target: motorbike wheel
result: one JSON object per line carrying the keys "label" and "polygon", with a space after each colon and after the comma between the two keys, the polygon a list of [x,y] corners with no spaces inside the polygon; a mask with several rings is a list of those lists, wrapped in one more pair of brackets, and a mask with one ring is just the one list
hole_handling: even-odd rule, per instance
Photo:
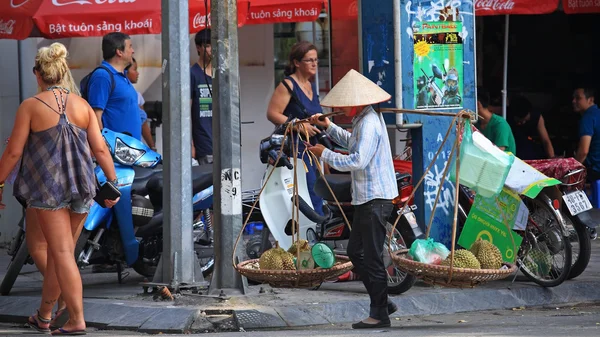
{"label": "motorbike wheel", "polygon": [[519,250],[517,261],[519,267],[523,274],[536,283],[544,287],[552,287],[557,286],[564,282],[567,278],[571,269],[572,251],[571,245],[568,238],[563,235],[562,226],[554,209],[541,199],[545,196],[542,195],[535,199],[524,198],[524,201],[528,208],[530,213],[524,239]]}
{"label": "motorbike wheel", "polygon": [[8,269],[2,282],[0,285],[0,294],[4,296],[8,296],[19,274],[29,255],[28,252],[25,236],[24,232],[22,235],[22,240],[19,248],[13,257],[8,267]]}
{"label": "motorbike wheel", "polygon": [[572,248],[572,263],[569,275],[567,279],[572,279],[582,274],[589,264],[591,253],[591,238],[586,226],[578,222],[579,221],[565,212],[561,212],[562,215],[570,234],[569,238]]}
{"label": "motorbike wheel", "polygon": [[[390,241],[390,236],[388,235],[384,244],[384,262],[388,276],[388,294],[401,294],[409,290],[413,286],[416,281],[416,277],[403,271],[396,266],[389,255],[388,249]],[[404,249],[411,246],[415,238],[404,238],[399,231],[395,228],[391,246],[393,251]],[[387,226],[389,231],[391,231],[392,225],[388,222]]]}
{"label": "motorbike wheel", "polygon": [[272,248],[272,245],[270,241],[266,241],[268,242],[267,247],[261,250],[262,240],[261,236],[257,236],[250,239],[246,244],[246,254],[249,259],[259,259],[263,252]]}

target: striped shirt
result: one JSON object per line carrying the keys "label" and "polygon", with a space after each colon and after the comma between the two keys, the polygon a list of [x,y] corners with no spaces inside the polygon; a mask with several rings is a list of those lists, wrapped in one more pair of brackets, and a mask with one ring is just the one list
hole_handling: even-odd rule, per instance
{"label": "striped shirt", "polygon": [[325,149],[322,154],[322,159],[336,170],[345,172],[350,170],[352,179],[352,205],[360,205],[375,199],[384,199],[391,200],[398,196],[398,191],[395,176],[390,145],[385,122],[382,115],[377,113],[371,106],[368,106],[353,119],[352,134],[331,122],[326,132],[337,144],[348,149],[348,155],[338,153]]}

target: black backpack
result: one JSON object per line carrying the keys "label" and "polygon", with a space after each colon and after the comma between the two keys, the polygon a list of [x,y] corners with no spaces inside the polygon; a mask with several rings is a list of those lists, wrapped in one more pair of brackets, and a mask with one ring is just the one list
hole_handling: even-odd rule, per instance
{"label": "black backpack", "polygon": [[100,65],[87,75],[80,81],[80,91],[83,99],[84,98],[87,102],[88,98],[88,83],[94,73],[95,72],[100,69],[103,69],[109,73],[111,84],[111,89],[109,94],[109,98],[111,96],[115,88],[115,83],[113,74],[107,67]]}

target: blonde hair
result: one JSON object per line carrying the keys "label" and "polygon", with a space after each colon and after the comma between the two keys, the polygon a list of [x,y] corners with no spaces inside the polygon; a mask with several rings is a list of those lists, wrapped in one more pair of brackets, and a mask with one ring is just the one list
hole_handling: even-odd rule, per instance
{"label": "blonde hair", "polygon": [[73,78],[67,62],[68,50],[62,43],[55,42],[48,47],[43,47],[39,49],[35,58],[35,68],[39,73],[44,83],[53,86],[60,86],[65,88],[78,95],[80,95],[78,87]]}

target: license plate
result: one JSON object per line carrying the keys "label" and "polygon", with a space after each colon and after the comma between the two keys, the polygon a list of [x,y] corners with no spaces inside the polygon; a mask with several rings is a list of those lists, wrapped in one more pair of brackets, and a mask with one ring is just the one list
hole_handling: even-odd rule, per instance
{"label": "license plate", "polygon": [[592,206],[586,194],[582,191],[576,191],[562,196],[569,210],[572,216],[574,216],[581,213],[586,211],[592,209]]}

